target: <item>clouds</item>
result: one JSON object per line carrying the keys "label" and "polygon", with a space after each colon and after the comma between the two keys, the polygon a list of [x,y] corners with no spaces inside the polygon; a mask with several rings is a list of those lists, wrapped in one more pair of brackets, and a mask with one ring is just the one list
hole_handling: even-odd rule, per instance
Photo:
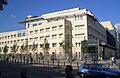
{"label": "clouds", "polygon": [[13,18],[18,18],[16,16],[11,14],[10,17]]}

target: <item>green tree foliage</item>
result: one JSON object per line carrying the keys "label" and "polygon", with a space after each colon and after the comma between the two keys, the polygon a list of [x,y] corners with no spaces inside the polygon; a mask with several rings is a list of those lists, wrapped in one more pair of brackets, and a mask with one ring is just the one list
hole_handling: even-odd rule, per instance
{"label": "green tree foliage", "polygon": [[62,48],[65,54],[71,54],[69,53],[70,45],[69,39],[65,40],[63,40],[62,43]]}
{"label": "green tree foliage", "polygon": [[62,47],[63,51],[65,54],[65,59],[67,59],[67,55],[70,59],[72,59],[72,55],[70,50],[71,46],[70,39],[69,41],[69,36],[67,35],[66,39],[62,41]]}
{"label": "green tree foliage", "polygon": [[44,56],[46,59],[47,61],[48,50],[50,49],[49,44],[47,39],[45,37],[44,41],[43,46],[42,48],[44,52]]}
{"label": "green tree foliage", "polygon": [[44,52],[48,52],[49,48],[50,50],[49,44],[47,39],[46,38],[44,39],[43,50]]}
{"label": "green tree foliage", "polygon": [[17,44],[14,44],[11,48],[11,52],[14,53],[16,53],[18,51],[18,47]]}
{"label": "green tree foliage", "polygon": [[6,44],[3,49],[4,54],[7,54],[8,50],[8,46]]}
{"label": "green tree foliage", "polygon": [[24,49],[27,54],[29,51],[29,47],[28,42],[27,40],[24,46]]}
{"label": "green tree foliage", "polygon": [[37,48],[37,43],[36,45],[33,41],[32,49],[30,49],[34,52],[35,52]]}
{"label": "green tree foliage", "polygon": [[24,48],[24,44],[23,43],[20,49],[21,54],[25,52]]}
{"label": "green tree foliage", "polygon": [[88,48],[88,44],[86,39],[84,38],[83,42],[82,40],[81,43],[81,51],[85,53],[87,52]]}

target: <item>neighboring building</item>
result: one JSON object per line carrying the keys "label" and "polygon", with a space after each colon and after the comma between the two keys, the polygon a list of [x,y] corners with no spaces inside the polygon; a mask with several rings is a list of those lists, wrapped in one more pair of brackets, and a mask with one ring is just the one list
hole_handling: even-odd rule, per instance
{"label": "neighboring building", "polygon": [[118,33],[116,29],[112,23],[110,22],[112,21],[107,21],[103,22],[99,22],[106,28],[107,34],[107,43],[109,47],[115,50],[115,52],[114,52],[107,50],[111,53],[109,55],[113,56],[118,57],[120,56],[119,53],[118,49],[119,49],[118,45],[119,41],[118,37]]}
{"label": "neighboring building", "polygon": [[[114,54],[116,50],[115,51],[115,47],[106,47],[107,43],[108,45],[107,38],[107,32],[105,28],[101,25],[97,19],[91,12],[86,9],[82,9],[76,8],[72,9],[61,11],[45,14],[44,14],[40,16],[27,16],[27,18],[21,22],[18,23],[23,24],[25,24],[26,28],[25,30],[21,30],[9,32],[6,32],[0,33],[0,48],[1,46],[2,50],[6,43],[9,47],[9,52],[7,53],[10,53],[10,47],[16,43],[18,44],[19,49],[21,45],[26,43],[27,40],[30,47],[34,43],[38,45],[36,51],[38,54],[42,52],[43,54],[42,46],[44,42],[44,38],[46,38],[47,39],[50,46],[49,54],[53,54],[53,53],[57,55],[61,55],[61,59],[64,55],[63,50],[61,46],[62,41],[66,39],[69,39],[72,49],[71,47],[70,51],[72,52],[73,56],[73,58],[76,58],[82,60],[84,56],[84,54],[85,53],[81,52],[81,41],[85,40],[84,39],[88,40],[88,45],[91,49],[86,53],[88,57],[96,56],[100,57],[108,58],[110,57],[109,52],[109,51],[113,53]],[[32,53],[31,49],[28,53]],[[18,50],[17,54],[18,53],[20,53],[20,50]]]}

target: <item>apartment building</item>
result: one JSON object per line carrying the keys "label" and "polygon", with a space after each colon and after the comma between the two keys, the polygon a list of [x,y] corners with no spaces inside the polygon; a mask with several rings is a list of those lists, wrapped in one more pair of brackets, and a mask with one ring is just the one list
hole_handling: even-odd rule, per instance
{"label": "apartment building", "polygon": [[[0,46],[2,50],[6,44],[9,48],[8,54],[11,53],[10,47],[16,43],[17,43],[19,50],[16,52],[20,54],[20,47],[21,45],[26,43],[27,40],[30,47],[33,43],[37,44],[37,48],[36,53],[43,53],[42,45],[44,44],[44,39],[46,38],[48,41],[50,47],[49,51],[49,55],[53,53],[57,55],[61,55],[60,58],[64,57],[64,52],[61,46],[62,41],[66,40],[67,38],[70,42],[70,45],[71,47],[69,51],[72,53],[72,57],[75,58],[82,60],[84,58],[84,54],[85,53],[81,52],[81,41],[86,40],[88,41],[88,45],[91,49],[88,50],[86,54],[88,57],[97,56],[97,57],[100,56],[109,58],[110,57],[105,55],[110,53],[107,52],[107,48],[110,48],[110,49],[114,54],[114,49],[113,49],[109,47],[106,47],[107,43],[107,38],[106,29],[100,24],[98,20],[93,13],[86,9],[74,8],[73,9],[65,10],[51,13],[40,15],[42,16],[32,16],[30,15],[26,17],[24,21],[19,22],[20,24],[24,24],[26,28],[25,30],[19,30],[15,31],[7,32],[0,33]],[[30,49],[29,53],[33,53]],[[2,51],[1,53],[3,53]]]}

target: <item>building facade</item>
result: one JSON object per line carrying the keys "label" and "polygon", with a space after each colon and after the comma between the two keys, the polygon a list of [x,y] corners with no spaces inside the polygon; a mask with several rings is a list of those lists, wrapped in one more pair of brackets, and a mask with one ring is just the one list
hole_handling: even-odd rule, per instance
{"label": "building facade", "polygon": [[73,9],[65,10],[51,13],[40,15],[42,16],[27,16],[26,19],[18,23],[23,24],[24,24],[26,28],[25,30],[19,30],[15,31],[7,32],[0,33],[0,43],[1,53],[5,53],[2,51],[5,45],[7,45],[9,50],[7,54],[11,53],[11,47],[15,44],[17,44],[18,48],[18,51],[15,53],[21,54],[20,47],[27,42],[28,42],[29,48],[29,52],[27,53],[33,53],[30,47],[32,47],[33,43],[37,44],[37,50],[34,52],[39,54],[44,52],[43,51],[42,45],[44,44],[44,41],[45,37],[48,41],[50,47],[49,52],[49,54],[53,54],[53,52],[56,56],[60,56],[62,59],[64,56],[64,52],[62,46],[61,48],[62,41],[66,40],[67,38],[70,42],[70,45],[71,47],[69,51],[72,53],[72,57],[77,59],[81,60],[84,58],[84,54],[85,53],[81,52],[81,41],[86,40],[88,41],[88,45],[91,49],[90,50],[86,52],[86,54],[88,57],[97,56],[97,57],[99,56],[107,58],[110,58],[105,55],[109,54],[108,51],[108,49],[114,53],[115,50],[112,48],[104,46],[107,45],[107,32],[105,28],[101,25],[95,16],[90,11],[86,9],[75,8]]}

